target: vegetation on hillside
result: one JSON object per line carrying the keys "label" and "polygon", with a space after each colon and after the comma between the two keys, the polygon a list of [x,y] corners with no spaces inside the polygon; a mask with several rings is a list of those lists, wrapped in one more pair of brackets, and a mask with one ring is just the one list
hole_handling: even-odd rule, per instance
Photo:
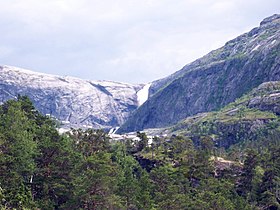
{"label": "vegetation on hillside", "polygon": [[[17,100],[10,100],[0,106],[0,209],[136,209],[213,209],[217,210],[232,209],[279,209],[280,153],[280,132],[277,116],[270,113],[265,117],[270,120],[263,129],[258,129],[258,138],[254,139],[249,135],[240,136],[239,142],[233,142],[225,147],[216,140],[217,133],[209,132],[214,129],[209,119],[203,128],[198,126],[194,136],[188,136],[154,137],[153,143],[149,145],[146,134],[138,132],[139,142],[128,139],[121,141],[115,141],[109,138],[107,134],[100,130],[72,130],[63,135],[59,134],[56,128],[56,123],[51,119],[40,114],[33,106],[28,98],[19,96]],[[240,117],[230,119],[238,122],[245,120],[244,116],[240,114]],[[265,118],[257,112],[249,117]],[[246,120],[252,111],[245,109]]]}

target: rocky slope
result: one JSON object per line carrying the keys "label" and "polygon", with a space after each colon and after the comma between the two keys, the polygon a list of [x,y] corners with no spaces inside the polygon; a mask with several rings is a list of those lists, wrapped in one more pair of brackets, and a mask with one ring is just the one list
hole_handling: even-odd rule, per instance
{"label": "rocky slope", "polygon": [[258,140],[269,139],[269,135],[273,134],[280,131],[280,81],[272,81],[263,83],[248,93],[237,99],[233,102],[227,105],[218,111],[201,113],[185,118],[176,124],[169,127],[153,129],[149,129],[143,130],[147,135],[169,137],[174,135],[178,136],[186,136],[190,138],[198,145],[200,141],[201,137],[209,137],[213,140],[217,147],[223,147],[228,148],[233,145],[237,144],[241,144],[245,141],[250,141],[254,142]]}
{"label": "rocky slope", "polygon": [[138,91],[142,90],[145,85],[134,85],[122,83],[103,81],[87,81],[76,78],[66,76],[66,77],[44,74],[9,66],[0,66],[0,103],[9,99],[16,98],[18,94],[29,96],[34,103],[37,109],[44,114],[48,114],[56,118],[61,121],[64,127],[84,127],[103,128],[121,125],[138,106],[144,99],[137,96]]}
{"label": "rocky slope", "polygon": [[255,140],[263,137],[262,133],[267,137],[267,132],[272,132],[273,129],[280,129],[280,115],[279,111],[280,107],[280,81],[275,81],[273,82],[267,82],[262,84],[247,94],[238,99],[216,112],[202,113],[185,119],[173,126],[165,129],[165,132],[169,131],[169,135],[173,134],[187,136],[191,137],[194,141],[198,141],[200,136],[211,136],[211,138],[215,140],[219,147],[223,147],[227,148],[232,145],[243,141],[244,140]]}
{"label": "rocky slope", "polygon": [[213,51],[207,55],[185,66],[183,69],[168,77],[153,83],[150,88],[150,97],[130,118],[121,128],[118,132],[125,132],[167,126],[175,123],[187,117],[198,113],[216,110],[231,102],[266,81],[275,81],[280,80],[280,15],[274,15],[265,19],[261,22],[260,26],[226,43],[223,47]]}

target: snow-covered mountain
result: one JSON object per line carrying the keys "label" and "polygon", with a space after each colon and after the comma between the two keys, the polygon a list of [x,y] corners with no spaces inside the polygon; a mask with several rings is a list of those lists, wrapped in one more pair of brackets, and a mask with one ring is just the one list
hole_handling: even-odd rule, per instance
{"label": "snow-covered mountain", "polygon": [[130,84],[106,81],[89,81],[67,76],[59,76],[40,73],[35,72],[15,67],[7,66],[0,66],[0,103],[9,99],[16,98],[18,94],[29,96],[38,110],[44,114],[50,115],[61,121],[64,127],[82,127],[105,128],[113,127],[121,125],[135,109],[147,99],[148,90],[143,83],[135,85]]}

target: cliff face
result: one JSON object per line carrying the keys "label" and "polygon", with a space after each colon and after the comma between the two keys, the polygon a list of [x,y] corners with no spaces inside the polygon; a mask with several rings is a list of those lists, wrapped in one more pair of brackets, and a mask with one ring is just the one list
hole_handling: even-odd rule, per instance
{"label": "cliff face", "polygon": [[161,127],[173,124],[189,116],[202,112],[206,112],[216,110],[231,102],[266,81],[275,81],[280,80],[280,15],[274,15],[265,19],[261,22],[260,26],[226,43],[223,47],[211,52],[207,55],[185,66],[183,69],[168,77],[153,83],[150,89],[150,97],[129,119],[121,128],[119,132],[142,130],[146,128]]}
{"label": "cliff face", "polygon": [[280,113],[279,114],[280,106],[280,81],[275,81],[273,82],[267,82],[262,84],[247,94],[238,99],[216,112],[211,112],[200,114],[186,118],[170,128],[165,128],[172,134],[190,136],[197,144],[199,141],[201,136],[210,136],[218,146],[227,148],[234,144],[249,140],[252,141],[256,141],[257,139],[268,138],[269,133],[272,133],[279,130],[280,123],[279,119]]}
{"label": "cliff face", "polygon": [[44,114],[48,114],[56,118],[61,121],[64,127],[84,127],[103,128],[115,126],[120,126],[138,106],[140,100],[137,96],[137,92],[142,89],[143,85],[134,85],[114,82],[102,81],[88,81],[70,77],[64,77],[38,73],[14,67],[4,66],[0,66],[0,103],[10,99],[16,98],[18,94],[29,96],[38,110]]}
{"label": "cliff face", "polygon": [[276,82],[269,82],[261,84],[258,88],[254,90],[250,99],[247,104],[247,107],[250,108],[258,109],[262,111],[269,111],[274,113],[279,116],[280,114],[280,82],[278,81]]}

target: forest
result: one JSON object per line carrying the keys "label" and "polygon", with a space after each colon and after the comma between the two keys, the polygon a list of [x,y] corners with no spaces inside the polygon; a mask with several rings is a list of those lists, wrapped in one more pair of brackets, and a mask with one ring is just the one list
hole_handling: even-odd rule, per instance
{"label": "forest", "polygon": [[149,209],[153,210],[168,209],[198,209],[228,210],[241,209],[247,210],[254,209],[280,209],[280,129],[271,125],[270,129],[263,131],[260,138],[243,140],[228,147],[223,147],[215,142],[212,137],[204,133],[200,135],[196,134],[196,141],[184,135],[175,135],[167,137],[155,137],[150,145],[146,133],[138,132],[139,142],[128,139],[117,141],[109,137],[107,133],[102,130],[92,130],[72,129],[67,133],[59,134],[57,130],[58,124],[55,120],[41,114],[37,111],[27,96],[18,96],[17,100],[8,100],[0,106],[0,210],[13,209],[121,209]]}

